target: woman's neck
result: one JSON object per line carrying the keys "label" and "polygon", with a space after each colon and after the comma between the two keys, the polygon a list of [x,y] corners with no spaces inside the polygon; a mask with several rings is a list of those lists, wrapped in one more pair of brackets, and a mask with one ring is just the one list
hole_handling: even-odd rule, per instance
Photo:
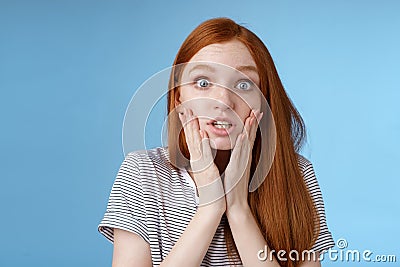
{"label": "woman's neck", "polygon": [[213,154],[216,153],[215,155],[214,162],[216,165],[221,175],[224,172],[230,160],[231,150],[212,150]]}
{"label": "woman's neck", "polygon": [[[213,157],[215,154],[214,162],[218,169],[221,176],[224,172],[230,160],[231,150],[218,150],[212,149],[212,153]],[[193,180],[194,178],[191,168],[189,166],[188,171],[188,172],[192,178]]]}

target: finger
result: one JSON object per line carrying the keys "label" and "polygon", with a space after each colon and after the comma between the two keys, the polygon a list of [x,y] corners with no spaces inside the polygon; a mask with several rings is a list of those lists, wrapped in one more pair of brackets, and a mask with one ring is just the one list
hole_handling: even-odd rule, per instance
{"label": "finger", "polygon": [[188,115],[185,107],[183,107],[182,110],[183,111],[179,113],[179,117],[181,121],[182,125],[185,135],[186,141],[189,142],[190,140],[191,139],[187,139],[191,136],[189,131],[191,130],[188,127]]}
{"label": "finger", "polygon": [[242,140],[237,144],[241,147],[237,149],[240,150],[240,155],[237,156],[240,157],[240,162],[245,162],[249,161],[255,138],[258,126],[256,122],[259,115],[259,111],[257,110],[252,110],[249,116],[249,117],[246,118],[242,133]]}
{"label": "finger", "polygon": [[248,138],[251,143],[254,142],[256,135],[259,123],[263,114],[258,110],[253,110],[252,113],[252,117],[250,121],[250,128],[248,131]]}
{"label": "finger", "polygon": [[249,140],[250,142],[254,142],[254,141],[258,127],[259,121],[260,112],[261,111],[257,110],[253,113],[252,123],[251,128],[249,132]]}
{"label": "finger", "polygon": [[227,167],[227,170],[231,170],[229,172],[229,181],[226,181],[229,185],[227,189],[231,190],[240,180],[245,172],[247,166],[246,159],[243,155],[243,148],[244,141],[246,137],[244,133],[242,133],[237,136],[234,148],[233,148],[231,156],[230,161]]}
{"label": "finger", "polygon": [[200,130],[199,121],[197,117],[193,115],[193,113],[191,109],[187,109],[187,112],[189,117],[188,128],[188,132],[190,136],[191,140],[192,151],[190,151],[192,156],[191,158],[197,161],[201,158],[203,153],[202,148],[202,138],[200,134]]}
{"label": "finger", "polygon": [[233,148],[231,156],[231,160],[235,160],[237,161],[240,157],[242,145],[245,134],[246,133],[242,133],[238,135],[236,139],[235,144]]}
{"label": "finger", "polygon": [[243,129],[242,134],[246,134],[244,135],[249,136],[252,124],[253,116],[252,112],[249,117],[246,118]]}
{"label": "finger", "polygon": [[260,122],[262,118],[264,113],[262,112],[260,112],[257,117],[258,124],[259,122],[260,124]]}
{"label": "finger", "polygon": [[204,133],[201,129],[199,132],[200,134],[201,139],[202,141],[205,137]]}
{"label": "finger", "polygon": [[210,139],[208,137],[207,133],[203,131],[201,131],[204,138],[201,141],[202,158],[201,160],[203,167],[202,165],[202,170],[204,170],[208,168],[212,165],[214,165],[214,158],[212,154],[210,143]]}
{"label": "finger", "polygon": [[255,124],[253,123],[258,123],[260,111],[257,109],[256,110],[252,110],[251,115],[252,115],[251,118],[252,116],[251,125]]}
{"label": "finger", "polygon": [[238,153],[237,157],[238,165],[239,166],[237,171],[240,179],[244,177],[248,179],[247,175],[244,174],[248,171],[248,167],[250,166],[251,160],[252,145],[249,140],[247,135],[243,134],[241,134],[240,139],[237,143],[238,143],[238,145],[237,149]]}
{"label": "finger", "polygon": [[208,136],[207,132],[201,131],[202,135],[203,135],[202,142],[202,148],[203,156],[208,160],[213,159],[211,148],[209,136]]}
{"label": "finger", "polygon": [[198,117],[194,116],[192,110],[189,109],[188,111],[190,118],[190,125],[191,133],[193,137],[193,139],[196,143],[200,143],[202,139],[200,135],[200,127]]}
{"label": "finger", "polygon": [[252,132],[251,136],[252,135],[250,140],[254,141],[256,137],[257,129],[258,129],[261,122],[261,120],[263,116],[264,113],[263,112],[259,112],[257,115],[256,122],[254,126],[254,130],[253,128]]}
{"label": "finger", "polygon": [[259,112],[261,111],[257,109],[258,110],[252,111],[253,115],[253,119],[251,124],[253,124],[254,123],[259,125],[259,124],[261,121],[262,115],[263,117],[263,112]]}
{"label": "finger", "polygon": [[181,120],[183,127],[184,132],[187,145],[192,158],[197,158],[201,155],[200,154],[199,152],[200,148],[196,148],[196,146],[193,140],[192,128],[190,124],[191,120],[190,115],[187,108],[183,107],[183,112],[180,113],[179,116]]}
{"label": "finger", "polygon": [[212,160],[208,160],[204,164],[203,156],[203,152],[202,135],[200,129],[198,118],[194,116],[192,109],[185,108],[185,113],[187,117],[187,121],[185,130],[186,140],[189,149],[191,166],[197,171],[201,172],[203,170],[207,167],[209,161],[211,162]]}

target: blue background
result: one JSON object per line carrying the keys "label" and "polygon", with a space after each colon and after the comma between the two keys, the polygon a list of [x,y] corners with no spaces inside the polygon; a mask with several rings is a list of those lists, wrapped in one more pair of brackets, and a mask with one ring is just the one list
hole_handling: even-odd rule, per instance
{"label": "blue background", "polygon": [[[400,218],[398,204],[399,175],[400,97],[400,34],[400,5],[398,1],[214,1],[188,3],[174,1],[16,1],[0,1],[0,104],[1,130],[0,134],[1,220],[0,266],[111,266],[112,245],[96,231],[105,210],[109,192],[123,156],[121,137],[124,112],[135,90],[150,76],[171,64],[183,40],[197,25],[206,19],[219,16],[228,16],[248,27],[263,39],[269,48],[288,93],[304,118],[308,129],[308,141],[303,152],[313,163],[324,196],[328,225],[335,239],[346,238],[349,249],[372,250],[375,254],[395,254],[400,262],[399,230]],[[324,266],[348,266],[350,263],[325,261]],[[351,263],[352,266],[383,265],[393,266],[397,264]]]}

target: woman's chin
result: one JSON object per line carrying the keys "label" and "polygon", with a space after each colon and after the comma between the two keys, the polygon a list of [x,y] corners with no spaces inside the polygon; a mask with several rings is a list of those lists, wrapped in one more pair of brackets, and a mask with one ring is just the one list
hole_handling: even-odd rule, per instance
{"label": "woman's chin", "polygon": [[212,149],[219,150],[231,150],[234,146],[235,145],[230,142],[225,140],[214,140],[210,139],[210,145]]}

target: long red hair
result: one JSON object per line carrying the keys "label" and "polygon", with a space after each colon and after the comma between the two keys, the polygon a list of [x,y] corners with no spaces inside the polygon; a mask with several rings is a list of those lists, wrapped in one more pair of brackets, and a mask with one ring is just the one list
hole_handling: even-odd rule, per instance
{"label": "long red hair", "polygon": [[[315,206],[303,179],[298,160],[298,153],[305,139],[305,127],[301,117],[284,90],[273,61],[264,43],[251,31],[227,18],[215,18],[202,23],[186,38],[176,56],[173,66],[188,62],[201,49],[207,45],[235,40],[239,40],[247,47],[256,63],[260,80],[260,89],[268,103],[275,121],[276,131],[276,151],[271,168],[265,180],[256,191],[249,193],[248,202],[269,247],[275,251],[284,250],[288,253],[292,250],[300,252],[310,249],[315,242],[319,230],[318,216]],[[170,80],[168,98],[168,146],[171,162],[184,167],[190,157],[181,124],[177,115],[174,111],[179,89],[177,71],[173,71]],[[261,147],[261,138],[259,130],[252,151],[251,178],[260,159]],[[227,224],[225,234],[229,256],[238,255],[229,226]],[[298,266],[299,262],[289,261],[278,262],[283,266]],[[266,162],[260,162],[261,166],[267,166]]]}

